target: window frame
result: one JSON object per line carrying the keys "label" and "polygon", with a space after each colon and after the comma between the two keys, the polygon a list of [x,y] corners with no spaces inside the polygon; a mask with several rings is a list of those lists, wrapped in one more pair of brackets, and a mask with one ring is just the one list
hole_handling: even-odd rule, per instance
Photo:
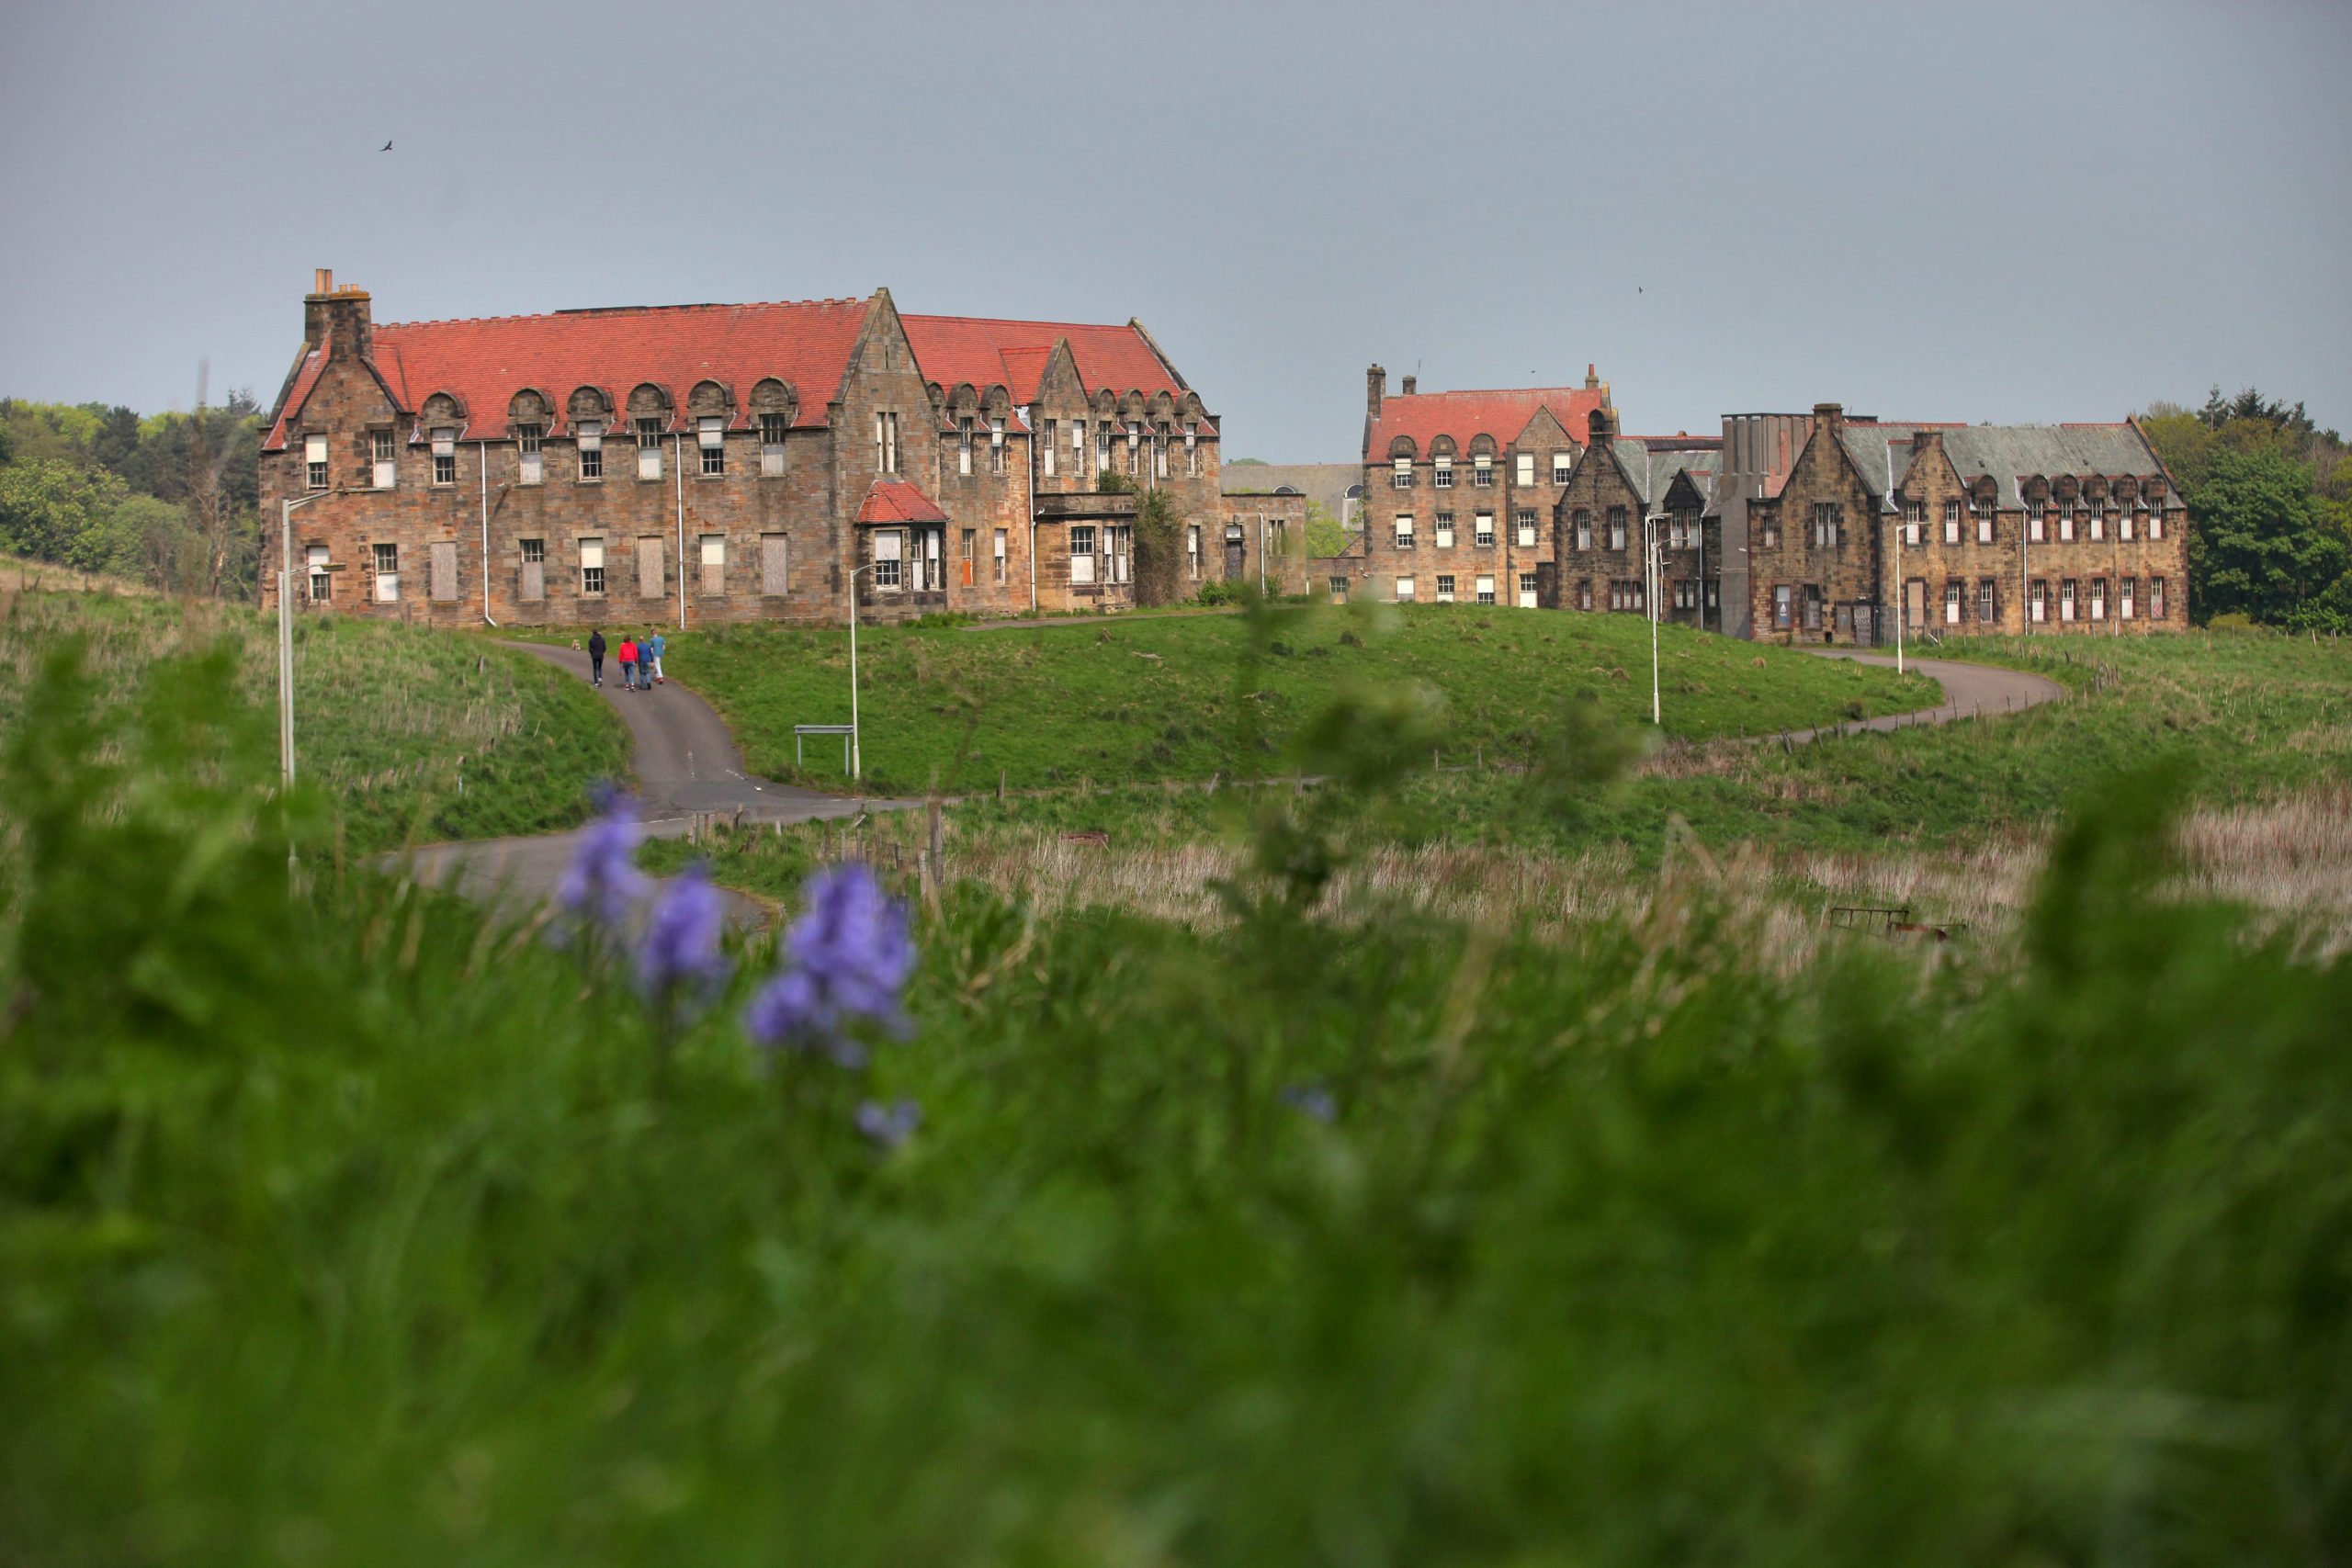
{"label": "window frame", "polygon": [[598,418],[578,421],[575,426],[576,482],[601,483],[604,477],[603,449],[604,422]]}

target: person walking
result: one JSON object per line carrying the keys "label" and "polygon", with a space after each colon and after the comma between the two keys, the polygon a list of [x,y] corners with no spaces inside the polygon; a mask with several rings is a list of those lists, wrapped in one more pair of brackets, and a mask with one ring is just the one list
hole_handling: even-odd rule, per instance
{"label": "person walking", "polygon": [[656,683],[666,683],[662,661],[666,647],[666,641],[660,630],[655,628],[644,647],[644,657],[649,660],[648,667],[651,680]]}
{"label": "person walking", "polygon": [[638,661],[639,650],[636,642],[625,633],[617,652],[626,690],[637,689]]}
{"label": "person walking", "polygon": [[600,628],[593,630],[586,645],[592,670],[592,686],[601,688],[602,682],[602,668],[606,649],[606,642]]}

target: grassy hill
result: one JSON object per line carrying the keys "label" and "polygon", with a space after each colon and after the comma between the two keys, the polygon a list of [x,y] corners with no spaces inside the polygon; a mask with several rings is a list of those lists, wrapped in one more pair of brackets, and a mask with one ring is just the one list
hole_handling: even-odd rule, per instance
{"label": "grassy hill", "polygon": [[[1476,605],[1278,610],[1255,639],[1246,616],[1088,619],[1036,629],[884,628],[859,632],[861,718],[866,781],[874,788],[1017,786],[1249,774],[1276,771],[1283,743],[1345,686],[1418,683],[1441,704],[1440,745],[1458,761],[1522,755],[1553,730],[1570,698],[1588,692],[1627,724],[1648,718],[1651,654],[1647,623],[1631,616],[1546,615]],[[1939,690],[1924,680],[1668,626],[1663,630],[1665,732],[1679,739],[1756,734],[1934,705]],[[792,725],[849,720],[847,632],[732,626],[676,637],[665,663],[726,715],[755,772],[794,778]],[[821,787],[839,784],[839,744],[814,743],[802,778]]]}
{"label": "grassy hill", "polygon": [[[481,637],[334,616],[300,617],[295,651],[298,771],[338,797],[347,848],[363,850],[422,840],[496,836],[552,830],[580,820],[588,781],[628,773],[627,732],[609,705],[551,668]],[[121,705],[134,704],[158,662],[196,652],[225,637],[238,649],[242,686],[274,716],[266,748],[268,777],[275,768],[276,626],[273,618],[205,601],[28,591],[8,597],[3,612],[6,677],[0,677],[0,735],[13,727],[45,661],[69,637],[84,637],[89,662]]]}

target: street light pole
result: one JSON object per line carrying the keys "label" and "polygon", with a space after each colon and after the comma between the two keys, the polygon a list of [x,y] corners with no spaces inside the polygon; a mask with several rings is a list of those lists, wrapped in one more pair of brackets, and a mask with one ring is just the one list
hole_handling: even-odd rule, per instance
{"label": "street light pole", "polygon": [[1905,663],[1904,636],[1907,618],[1907,587],[1903,575],[1902,553],[1905,536],[1909,525],[1907,517],[1898,523],[1895,532],[1895,581],[1897,605],[1896,652],[1898,676],[1904,672]]}
{"label": "street light pole", "polygon": [[334,490],[318,491],[281,502],[281,550],[278,578],[278,623],[279,731],[282,788],[291,790],[296,773],[292,683],[292,647],[290,601],[290,515],[294,509],[341,492]]}
{"label": "street light pole", "polygon": [[1644,518],[1645,575],[1645,594],[1652,631],[1653,657],[1653,725],[1661,727],[1659,628],[1658,592],[1662,584],[1659,525],[1667,519],[1665,513],[1646,513]]}
{"label": "street light pole", "polygon": [[847,576],[850,627],[850,667],[852,681],[851,773],[853,781],[862,779],[862,754],[859,731],[855,580],[858,574],[871,570],[876,563],[870,562],[865,565],[853,569]]}

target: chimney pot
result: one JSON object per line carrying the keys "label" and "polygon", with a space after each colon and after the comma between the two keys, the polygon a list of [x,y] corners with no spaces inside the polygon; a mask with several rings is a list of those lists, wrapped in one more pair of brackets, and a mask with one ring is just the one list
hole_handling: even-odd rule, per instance
{"label": "chimney pot", "polygon": [[1822,402],[1815,404],[1814,418],[1816,424],[1835,429],[1843,424],[1842,405],[1836,402]]}
{"label": "chimney pot", "polygon": [[1386,373],[1381,366],[1374,364],[1367,368],[1367,408],[1369,417],[1376,419],[1380,416],[1382,404],[1386,387]]}
{"label": "chimney pot", "polygon": [[326,268],[314,269],[314,293],[323,295],[331,292],[333,286],[333,277],[332,269]]}
{"label": "chimney pot", "polygon": [[1401,384],[1401,389],[1402,395],[1410,396],[1416,394],[1417,383],[1417,376],[1408,375],[1402,378]]}
{"label": "chimney pot", "polygon": [[1585,380],[1585,386],[1587,389],[1597,389],[1600,385],[1597,376],[1597,365],[1589,362],[1587,377]]}

